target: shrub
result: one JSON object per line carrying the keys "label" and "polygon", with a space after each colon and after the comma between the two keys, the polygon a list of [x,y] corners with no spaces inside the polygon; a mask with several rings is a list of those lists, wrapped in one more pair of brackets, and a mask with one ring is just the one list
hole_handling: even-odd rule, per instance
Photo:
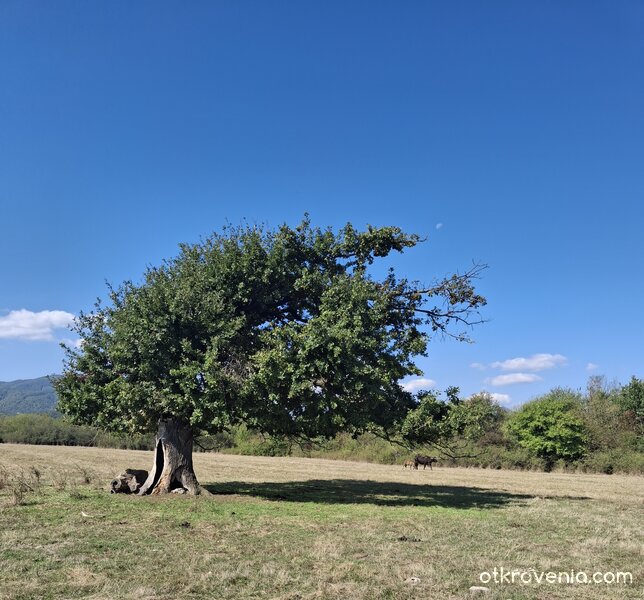
{"label": "shrub", "polygon": [[588,436],[584,423],[581,417],[581,399],[579,395],[571,391],[563,389],[555,389],[548,394],[524,405],[510,417],[506,423],[506,430],[517,442],[519,446],[528,450],[531,454],[544,460],[546,470],[551,469],[556,461],[561,460],[568,464],[585,455]]}
{"label": "shrub", "polygon": [[644,380],[639,380],[633,376],[628,385],[623,386],[617,400],[621,409],[639,435],[644,436]]}
{"label": "shrub", "polygon": [[615,449],[601,452],[597,452],[588,456],[581,462],[581,466],[584,471],[597,472],[609,474],[616,473],[637,473],[644,474],[644,455],[640,452],[629,450]]}

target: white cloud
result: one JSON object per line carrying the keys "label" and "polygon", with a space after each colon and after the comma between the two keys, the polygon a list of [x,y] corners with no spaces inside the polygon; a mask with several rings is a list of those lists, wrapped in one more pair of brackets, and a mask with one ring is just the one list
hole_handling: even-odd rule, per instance
{"label": "white cloud", "polygon": [[535,371],[540,371],[549,369],[566,364],[567,358],[560,354],[554,354],[542,353],[540,354],[535,354],[527,358],[519,357],[502,361],[498,361],[491,364],[491,367],[507,371],[512,370]]}
{"label": "white cloud", "polygon": [[500,375],[486,380],[486,383],[495,386],[500,386],[511,385],[521,383],[529,383],[541,380],[542,378],[534,374],[522,373],[511,373],[513,374]]}
{"label": "white cloud", "polygon": [[74,315],[64,311],[55,310],[51,311],[47,310],[36,312],[22,309],[12,311],[5,315],[0,317],[0,339],[44,340],[49,341],[54,340],[53,331],[59,329],[68,329],[74,321]]}
{"label": "white cloud", "polygon": [[435,227],[438,230],[442,229],[444,225],[443,223],[437,223]]}
{"label": "white cloud", "polygon": [[511,404],[511,399],[510,395],[506,394],[498,393],[493,393],[483,390],[468,397],[470,398],[480,394],[489,396],[492,400],[500,404]]}
{"label": "white cloud", "polygon": [[599,365],[591,362],[589,362],[586,366],[586,370],[590,372],[591,371],[593,371],[599,368]]}
{"label": "white cloud", "polygon": [[484,370],[486,368],[484,364],[476,362],[474,362],[470,364],[470,367],[476,369],[480,370]]}
{"label": "white cloud", "polygon": [[429,390],[435,387],[436,383],[434,380],[426,378],[419,378],[403,383],[402,388],[408,392],[412,393],[416,392],[420,390]]}
{"label": "white cloud", "polygon": [[511,399],[510,395],[506,394],[498,393],[490,393],[490,395],[492,399],[500,404],[509,404],[511,403]]}

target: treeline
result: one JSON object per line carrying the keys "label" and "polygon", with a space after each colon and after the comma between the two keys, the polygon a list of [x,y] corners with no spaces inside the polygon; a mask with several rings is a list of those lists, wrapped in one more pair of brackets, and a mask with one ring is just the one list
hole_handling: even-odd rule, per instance
{"label": "treeline", "polygon": [[[616,473],[644,473],[644,381],[634,378],[626,385],[608,384],[602,376],[590,377],[586,392],[556,388],[514,410],[504,408],[495,403],[489,394],[481,393],[467,400],[469,410],[483,416],[477,435],[454,439],[450,445],[439,450],[429,447],[419,451],[439,455],[443,465],[526,470]],[[390,464],[399,463],[414,454],[410,451],[372,435],[364,435],[355,439],[347,434],[340,434],[328,442],[293,445],[285,440],[266,438],[244,429],[237,429],[229,438],[224,451],[257,455],[295,455],[346,460],[357,460]]]}
{"label": "treeline", "polygon": [[[155,435],[119,435],[84,425],[75,425],[62,418],[58,418],[48,414],[20,414],[9,416],[0,416],[0,443],[9,443],[45,445],[83,446],[137,450],[153,450]],[[231,433],[223,433],[211,436],[201,436],[194,450],[199,451],[216,451],[235,448],[239,442],[240,451],[249,447],[245,442],[249,435],[244,428],[237,428]]]}
{"label": "treeline", "polygon": [[153,449],[154,445],[154,435],[119,436],[88,426],[73,425],[61,418],[56,418],[46,414],[21,414],[17,415],[0,417],[0,442],[45,445],[87,446],[141,450]]}
{"label": "treeline", "polygon": [[[467,400],[471,409],[486,415],[476,436],[454,440],[446,449],[424,448],[418,451],[440,455],[442,465],[506,469],[615,473],[644,473],[644,381],[634,378],[626,385],[610,385],[601,377],[591,377],[584,393],[560,387],[513,410],[505,409],[494,402],[489,394],[483,393]],[[341,434],[332,439],[296,443],[280,438],[267,437],[241,426],[227,432],[198,438],[195,450],[251,455],[284,456],[288,455],[397,464],[413,455],[411,451],[369,434],[354,438],[348,434]],[[0,418],[0,441],[11,443],[96,446],[100,447],[149,450],[153,448],[154,436],[118,436],[91,427],[73,425],[64,420],[45,415],[19,415]]]}
{"label": "treeline", "polygon": [[[491,468],[503,468],[612,473],[644,473],[644,382],[634,377],[627,385],[607,384],[603,376],[590,377],[585,393],[564,388],[556,388],[514,410],[500,409],[494,419],[475,442],[466,442],[460,450],[465,456],[458,459],[448,459],[446,463]],[[480,401],[491,401],[483,394]]]}

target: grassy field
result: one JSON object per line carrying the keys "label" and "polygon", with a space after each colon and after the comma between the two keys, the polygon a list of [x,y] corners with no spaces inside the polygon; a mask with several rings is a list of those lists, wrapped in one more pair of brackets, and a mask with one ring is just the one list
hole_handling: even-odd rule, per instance
{"label": "grassy field", "polygon": [[140,498],[105,493],[111,477],[127,467],[150,468],[150,452],[1,444],[0,471],[23,478],[33,486],[16,506],[15,484],[7,480],[0,490],[0,598],[178,599],[183,598],[248,599],[461,599],[470,597],[469,586],[481,585],[479,574],[495,569],[593,573],[624,571],[632,573],[632,584],[489,583],[484,599],[591,599],[643,598],[644,584],[644,478],[636,477],[437,468],[410,472],[396,466],[309,459],[196,454],[196,474],[214,495],[207,497]]}

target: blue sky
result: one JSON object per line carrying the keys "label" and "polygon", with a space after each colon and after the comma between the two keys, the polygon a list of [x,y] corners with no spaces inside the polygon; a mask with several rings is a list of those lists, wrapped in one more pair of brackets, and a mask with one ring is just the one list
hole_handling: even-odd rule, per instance
{"label": "blue sky", "polygon": [[315,2],[121,2],[103,3],[1,1],[0,10],[0,381],[60,372],[62,356],[56,342],[71,335],[63,328],[71,315],[90,308],[97,296],[105,297],[105,283],[139,278],[145,267],[175,254],[178,243],[193,241],[228,222],[297,223],[306,210],[320,226],[395,224],[428,237],[428,241],[395,261],[403,274],[426,281],[467,268],[475,261],[489,264],[479,289],[490,301],[472,345],[436,340],[419,364],[439,389],[458,384],[466,395],[486,388],[507,405],[515,405],[559,385],[583,389],[590,373],[625,382],[633,375],[644,378],[644,240],[644,5],[640,2]]}

